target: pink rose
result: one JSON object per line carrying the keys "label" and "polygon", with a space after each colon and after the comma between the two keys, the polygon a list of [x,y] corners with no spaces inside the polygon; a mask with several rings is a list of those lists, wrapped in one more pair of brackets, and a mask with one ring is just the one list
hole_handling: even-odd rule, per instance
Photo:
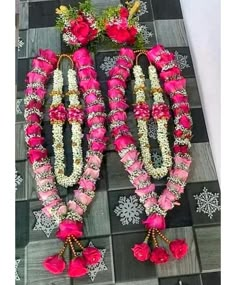
{"label": "pink rose", "polygon": [[55,67],[57,63],[57,57],[54,51],[53,51],[49,49],[44,49],[46,50],[40,49],[39,50],[39,54],[38,56],[45,58],[47,60]]}
{"label": "pink rose", "polygon": [[88,205],[91,203],[92,199],[91,197],[82,192],[80,191],[82,190],[77,189],[79,190],[74,190],[74,192],[75,198],[83,204]]}
{"label": "pink rose", "polygon": [[129,135],[124,135],[117,138],[114,140],[114,144],[116,151],[120,151],[126,148],[132,144],[136,143],[135,142],[133,137]]}
{"label": "pink rose", "polygon": [[132,249],[134,257],[138,260],[143,262],[144,261],[148,260],[150,256],[151,251],[150,248],[147,243],[144,242],[140,244],[135,244],[133,248]]}
{"label": "pink rose", "polygon": [[184,239],[183,240],[177,239],[173,241],[169,244],[169,246],[170,250],[175,258],[178,259],[182,259],[185,255],[186,257],[186,255],[188,251],[188,246]]}
{"label": "pink rose", "polygon": [[31,149],[28,151],[28,155],[30,163],[32,164],[37,161],[39,161],[47,157],[47,150],[45,149],[41,150],[37,149]]}
{"label": "pink rose", "polygon": [[143,223],[147,229],[152,229],[152,228],[160,230],[164,230],[166,228],[165,219],[164,217],[159,215],[156,212],[155,214],[151,214],[144,222],[143,220]]}
{"label": "pink rose", "polygon": [[164,49],[164,47],[163,46],[158,44],[159,45],[154,46],[152,49],[147,52],[147,56],[149,60],[153,63],[155,63],[155,61],[156,57],[160,55],[160,54]]}
{"label": "pink rose", "polygon": [[88,247],[83,250],[82,254],[85,260],[86,265],[94,265],[100,262],[102,257],[102,254],[101,253],[97,248],[93,247]]}
{"label": "pink rose", "polygon": [[169,259],[169,255],[165,249],[161,247],[155,247],[151,253],[150,260],[152,262],[156,264],[160,264],[168,262]]}
{"label": "pink rose", "polygon": [[165,71],[164,71],[160,73],[160,77],[162,81],[165,81],[171,78],[175,79],[177,75],[178,76],[179,76],[181,72],[181,70],[177,67],[173,67],[172,69]]}
{"label": "pink rose", "polygon": [[28,125],[25,130],[25,133],[27,136],[32,135],[40,135],[41,133],[42,128],[39,124],[35,123],[35,124]]}
{"label": "pink rose", "polygon": [[32,148],[43,144],[45,140],[43,137],[39,137],[35,136],[36,137],[32,137],[29,139],[27,144],[31,147],[32,147]]}
{"label": "pink rose", "polygon": [[184,128],[189,129],[191,128],[192,124],[191,120],[188,116],[182,115],[184,116],[181,116],[179,120],[179,124],[183,126]]}
{"label": "pink rose", "polygon": [[57,255],[47,257],[44,261],[43,263],[43,267],[48,271],[53,274],[59,274],[63,272],[65,268],[66,264],[64,258],[56,254]]}
{"label": "pink rose", "polygon": [[85,266],[85,262],[83,258],[81,257],[76,257],[70,261],[68,271],[68,275],[73,278],[81,277],[87,274],[88,272],[88,270]]}
{"label": "pink rose", "polygon": [[56,234],[56,237],[62,240],[66,240],[67,237],[71,235],[72,235],[77,238],[78,238],[82,237],[83,233],[83,225],[81,222],[64,219],[59,225],[59,228]]}
{"label": "pink rose", "polygon": [[85,22],[84,22],[82,17],[78,17],[76,20],[72,20],[70,23],[70,29],[72,33],[76,38],[77,39],[77,43],[79,43],[82,45],[86,45],[89,41],[89,37],[90,29],[89,25]]}
{"label": "pink rose", "polygon": [[173,93],[177,91],[177,90],[181,90],[186,88],[186,79],[182,77],[181,79],[169,81],[164,83],[164,87],[166,92],[169,93]]}
{"label": "pink rose", "polygon": [[107,81],[108,90],[109,89],[111,89],[115,87],[116,86],[120,86],[124,88],[126,88],[126,84],[125,81],[122,80],[117,78],[113,78],[115,79],[111,79]]}

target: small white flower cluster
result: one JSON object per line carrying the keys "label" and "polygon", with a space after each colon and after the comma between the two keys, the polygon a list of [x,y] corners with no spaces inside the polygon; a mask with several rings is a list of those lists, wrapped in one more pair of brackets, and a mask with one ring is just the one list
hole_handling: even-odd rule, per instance
{"label": "small white flower cluster", "polygon": [[[167,119],[160,119],[156,120],[157,126],[157,141],[159,145],[161,151],[162,159],[162,163],[161,167],[154,167],[151,157],[150,146],[148,138],[148,130],[147,121],[143,119],[137,119],[137,124],[139,139],[144,166],[147,171],[152,177],[156,179],[160,179],[167,175],[168,171],[172,165],[172,160],[171,153],[168,140],[167,131]],[[143,73],[142,69],[140,65],[135,65],[133,69],[134,73],[135,81],[134,88],[136,96],[136,103],[145,102],[146,97],[144,89],[145,89],[145,77]],[[154,104],[164,103],[163,94],[157,91],[160,90],[160,85],[156,70],[154,66],[150,64],[148,71],[152,90],[158,90],[153,92],[153,96]]]}
{"label": "small white flower cluster", "polygon": [[[67,187],[72,186],[77,183],[81,174],[83,165],[82,152],[82,148],[81,144],[83,135],[82,136],[81,124],[78,122],[74,122],[70,122],[71,126],[72,135],[71,140],[72,144],[73,166],[73,171],[70,176],[65,176],[65,158],[64,154],[63,131],[63,122],[59,122],[52,123],[53,142],[53,146],[55,157],[55,174],[57,181],[57,183],[67,188]],[[72,69],[68,69],[68,87],[70,107],[81,108],[80,102],[78,98],[78,88],[76,78],[76,72]],[[63,80],[62,71],[58,69],[54,70],[53,85],[53,91],[52,102],[51,107],[56,106],[59,104],[62,104],[62,94]]]}

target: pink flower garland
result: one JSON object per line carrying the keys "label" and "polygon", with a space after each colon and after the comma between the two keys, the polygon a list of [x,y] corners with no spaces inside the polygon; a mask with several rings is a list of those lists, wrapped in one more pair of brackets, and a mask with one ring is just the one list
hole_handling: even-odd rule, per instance
{"label": "pink flower garland", "polygon": [[[127,118],[125,111],[127,107],[125,97],[126,81],[130,74],[130,70],[133,65],[134,57],[134,52],[128,48],[121,48],[114,68],[110,70],[110,77],[108,81],[108,91],[109,103],[111,111],[109,115],[111,132],[114,139],[114,145],[116,150],[120,156],[126,170],[129,174],[130,181],[136,189],[135,192],[139,197],[140,201],[144,205],[146,213],[148,217],[143,223],[148,230],[144,243],[135,245],[133,249],[134,257],[141,261],[149,260],[155,263],[163,263],[168,261],[168,254],[165,249],[158,246],[155,235],[158,235],[169,244],[169,247],[174,257],[183,258],[187,253],[188,246],[183,239],[179,242],[174,241],[170,242],[159,230],[163,230],[166,228],[165,219],[168,210],[172,209],[183,192],[188,175],[191,159],[189,153],[192,121],[189,112],[189,108],[185,86],[186,80],[180,75],[180,71],[174,60],[174,55],[166,51],[159,45],[148,52],[148,57],[156,66],[161,72],[160,76],[162,80],[165,79],[164,88],[165,92],[171,97],[173,104],[172,108],[175,116],[175,135],[174,151],[175,155],[174,160],[175,164],[173,168],[170,172],[166,188],[157,200],[155,189],[155,185],[150,182],[150,177],[144,169],[142,163],[139,158],[139,154],[134,144],[135,141],[126,122]],[[154,249],[152,253],[146,245],[151,235],[154,243]],[[141,107],[139,112],[142,112]],[[174,253],[181,252],[177,254]]]}
{"label": "pink flower garland", "polygon": [[[62,256],[68,244],[71,248],[74,258],[69,264],[68,273],[70,277],[79,277],[85,275],[88,271],[86,266],[98,263],[102,257],[98,249],[89,247],[84,248],[77,239],[83,236],[83,220],[82,216],[91,202],[95,195],[95,185],[99,175],[103,155],[102,154],[106,146],[106,130],[104,125],[106,118],[104,103],[101,96],[100,86],[96,79],[96,72],[94,71],[92,59],[87,49],[83,48],[75,53],[73,57],[78,69],[78,75],[86,104],[87,122],[89,129],[88,139],[89,149],[86,156],[86,163],[83,174],[79,182],[79,188],[74,191],[74,199],[66,204],[62,201],[58,193],[52,168],[48,158],[47,151],[43,146],[44,139],[42,136],[42,129],[41,125],[43,100],[46,93],[45,85],[50,75],[55,68],[57,63],[57,58],[54,52],[50,50],[40,50],[38,56],[32,61],[33,70],[27,74],[27,87],[25,91],[25,118],[26,120],[25,133],[26,142],[28,146],[28,155],[29,161],[32,165],[36,180],[38,197],[42,202],[44,207],[43,211],[47,216],[52,217],[59,222],[59,227],[56,236],[64,242],[64,246],[58,254],[49,257],[44,260],[43,265],[45,269],[54,274],[59,274],[63,272],[65,268],[65,261]],[[82,251],[82,257],[78,257],[73,246],[74,241]]]}

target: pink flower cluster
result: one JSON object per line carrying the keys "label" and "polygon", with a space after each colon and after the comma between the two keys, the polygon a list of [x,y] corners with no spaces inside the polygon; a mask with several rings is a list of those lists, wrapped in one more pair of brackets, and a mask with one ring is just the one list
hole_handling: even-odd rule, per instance
{"label": "pink flower cluster", "polygon": [[152,109],[152,115],[155,120],[164,119],[169,120],[170,118],[170,114],[168,106],[164,103],[154,103]]}
{"label": "pink flower cluster", "polygon": [[181,76],[181,72],[176,63],[174,55],[165,49],[162,45],[157,45],[147,52],[147,55],[149,59],[156,67],[160,72],[160,77],[164,83],[164,92],[169,95],[172,103],[172,107],[175,118],[175,128],[174,132],[175,140],[173,150],[175,155],[174,158],[174,166],[170,173],[170,177],[163,192],[158,199],[158,203],[161,208],[167,211],[173,208],[175,201],[179,199],[180,194],[184,192],[184,186],[188,177],[191,160],[189,153],[190,141],[192,135],[191,131],[192,123],[186,90],[186,79]]}
{"label": "pink flower cluster", "polygon": [[[109,116],[109,120],[111,124],[111,133],[114,138],[114,145],[116,150],[119,154],[127,172],[129,173],[130,180],[136,189],[135,193],[141,198],[155,190],[155,185],[151,183],[150,178],[146,171],[144,170],[143,165],[139,158],[139,154],[135,145],[135,141],[130,131],[126,121],[127,120],[126,109],[125,91],[126,85],[126,81],[130,74],[130,70],[133,65],[134,57],[134,52],[128,48],[121,48],[115,66],[110,71],[110,77],[107,83],[108,89],[109,104],[111,109]],[[143,116],[147,116],[147,112],[149,112],[149,108],[144,104],[139,104],[135,106],[135,112],[136,116],[142,115]],[[145,199],[143,203],[146,209],[147,210],[157,203],[157,199],[153,197]],[[122,102],[122,105],[112,105],[112,101]],[[117,76],[122,74],[122,77]]]}
{"label": "pink flower cluster", "polygon": [[97,74],[94,69],[94,65],[93,60],[88,50],[84,47],[77,50],[73,55],[73,60],[77,68],[78,80],[81,90],[83,93],[86,110],[87,124],[89,131],[87,137],[89,148],[86,157],[86,164],[84,168],[84,172],[79,181],[79,188],[74,191],[74,200],[68,202],[68,208],[73,211],[81,215],[84,213],[84,209],[80,206],[82,204],[86,206],[90,204],[94,196],[94,192],[96,188],[96,182],[99,176],[102,159],[102,155],[106,147],[106,140],[107,142],[105,123],[106,119],[105,108],[100,89],[100,85],[97,79]]}
{"label": "pink flower cluster", "polygon": [[[169,254],[168,253],[164,247],[154,247],[152,250],[146,242],[144,242],[140,244],[135,244],[133,248],[132,249],[134,257],[138,260],[143,262],[149,260],[154,263],[157,264],[162,264],[168,262],[169,258]],[[172,254],[175,259],[181,259],[186,255],[188,251],[188,247],[187,243],[183,240],[178,239],[173,241],[169,243],[169,248]]]}
{"label": "pink flower cluster", "polygon": [[43,114],[41,113],[44,99],[46,92],[45,85],[50,75],[56,67],[57,59],[56,54],[50,50],[39,50],[39,55],[33,59],[32,64],[33,69],[27,75],[26,81],[27,85],[25,92],[25,117],[26,121],[25,130],[25,139],[28,146],[28,158],[30,163],[32,164],[36,180],[38,195],[44,206],[43,211],[49,216],[52,214],[50,210],[55,209],[55,215],[59,217],[61,215],[66,213],[66,207],[64,203],[62,203],[55,185],[55,181],[51,165],[48,159],[47,150],[43,147],[44,139],[42,136],[42,131],[41,122]]}
{"label": "pink flower cluster", "polygon": [[135,104],[134,109],[134,115],[137,120],[147,120],[145,121],[149,120],[150,116],[149,105],[145,102],[137,102],[139,103]]}

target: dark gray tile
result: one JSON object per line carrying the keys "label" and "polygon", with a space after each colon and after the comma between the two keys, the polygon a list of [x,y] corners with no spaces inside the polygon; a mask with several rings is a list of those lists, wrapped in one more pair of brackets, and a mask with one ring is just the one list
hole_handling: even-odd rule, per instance
{"label": "dark gray tile", "polygon": [[202,272],[217,271],[221,270],[220,269],[220,226],[215,226],[217,227],[213,227],[195,228],[196,239],[198,247],[198,252],[199,250],[201,268]]}
{"label": "dark gray tile", "polygon": [[16,98],[16,122],[23,122],[25,121],[24,116],[24,99],[22,98]]}
{"label": "dark gray tile", "polygon": [[190,78],[195,77],[194,69],[191,56],[190,51],[188,47],[170,47],[167,49],[173,53],[174,53],[177,63],[182,72],[182,75],[187,78]]}
{"label": "dark gray tile", "polygon": [[144,208],[139,202],[138,197],[133,190],[126,190],[124,191],[121,190],[117,191],[109,191],[109,207],[110,211],[111,223],[112,233],[118,233],[136,231],[143,231],[144,228],[142,224],[142,220],[146,217],[145,213]]}
{"label": "dark gray tile", "polygon": [[195,109],[191,109],[191,117],[192,115],[193,125],[192,130],[193,136],[191,140],[192,143],[196,143],[209,142],[209,140],[204,117],[203,113],[202,108],[193,108]]}
{"label": "dark gray tile", "polygon": [[56,16],[55,9],[60,6],[60,2],[57,0],[55,1],[33,2],[29,4],[29,28],[38,28],[55,26]]}
{"label": "dark gray tile", "polygon": [[[157,274],[159,278],[163,277],[180,276],[185,275],[196,274],[200,273],[199,263],[197,255],[195,242],[194,240],[192,227],[184,227],[180,228],[174,228],[168,229],[164,231],[165,236],[170,240],[179,239],[185,239],[189,247],[189,249],[188,253],[183,259],[179,260],[172,258],[168,261],[168,263],[160,265],[156,265]],[[161,239],[160,242],[160,246],[166,246],[166,245]]]}
{"label": "dark gray tile", "polygon": [[186,86],[186,90],[188,95],[189,103],[192,109],[193,108],[200,108],[201,106],[201,102],[198,89],[197,83],[195,78],[187,78]]}
{"label": "dark gray tile", "polygon": [[206,273],[201,275],[202,279],[203,285],[220,285],[221,283],[221,272],[216,272],[212,273]]}
{"label": "dark gray tile", "polygon": [[158,285],[159,283],[158,284],[158,279],[156,278],[154,279],[152,279],[148,280],[150,279],[146,280],[148,279],[138,281],[124,282],[118,282],[117,284],[117,282],[114,284],[121,285],[144,285],[142,284],[149,285]]}
{"label": "dark gray tile", "polygon": [[[136,14],[138,17],[140,22],[146,22],[153,21],[154,17],[151,2],[151,0],[141,0],[140,3],[140,5],[138,13]],[[124,6],[127,1],[123,0],[122,0],[121,1],[121,2]],[[134,0],[132,0],[131,3],[134,3]]]}
{"label": "dark gray tile", "polygon": [[15,147],[15,159],[18,160],[25,160],[27,158],[26,153],[26,146],[24,132],[24,123],[16,123],[15,126],[15,136],[16,140]]}
{"label": "dark gray tile", "polygon": [[100,15],[103,11],[105,9],[109,6],[114,6],[118,6],[120,4],[120,0],[109,0],[109,5],[108,4],[106,0],[92,0],[91,2],[93,6],[94,7],[97,14]]}
{"label": "dark gray tile", "polygon": [[219,210],[220,203],[220,187],[218,181],[213,181],[211,182],[191,183],[187,184],[186,189],[189,199],[189,202],[194,226],[195,225],[220,224],[220,208]]}
{"label": "dark gray tile", "polygon": [[30,71],[29,60],[30,59],[19,59],[17,62],[17,70],[18,70],[16,79],[17,81],[17,90],[20,91],[24,90],[26,87],[25,78],[26,80],[26,74]]}
{"label": "dark gray tile", "polygon": [[[50,240],[46,240],[34,242],[30,242],[26,248],[27,264],[27,284],[34,284],[43,285],[48,284],[67,285],[71,285],[70,279],[67,275],[66,271],[62,274],[58,275],[54,275],[50,273],[43,268],[42,263],[46,257],[56,254],[63,246],[62,242],[57,239]],[[67,249],[64,256],[68,263],[68,249]]]}
{"label": "dark gray tile", "polygon": [[179,0],[164,0],[166,1],[158,0],[152,0],[152,5],[154,14],[154,18],[155,20],[162,19],[181,19],[183,18],[182,13],[180,2]]}
{"label": "dark gray tile", "polygon": [[160,20],[154,21],[154,25],[156,33],[157,38],[157,42],[165,46],[166,48],[171,47],[181,47],[188,46],[188,43],[183,19],[175,19],[171,20]]}
{"label": "dark gray tile", "polygon": [[109,51],[111,52],[100,52],[96,53],[95,58],[96,68],[98,75],[99,82],[100,81],[105,81],[107,80],[109,75],[109,71],[115,64],[117,57],[118,53],[114,51]]}
{"label": "dark gray tile", "polygon": [[159,280],[159,284],[162,285],[196,285],[201,285],[201,282],[200,275],[191,275],[189,276],[181,276],[169,278],[164,278]]}
{"label": "dark gray tile", "polygon": [[132,189],[134,188],[130,181],[129,180],[127,173],[124,168],[123,164],[120,162],[120,158],[118,154],[115,152],[110,152],[106,154],[107,162],[107,168],[108,186],[108,190],[115,190],[128,189]]}
{"label": "dark gray tile", "polygon": [[29,37],[28,35],[29,43],[28,47],[29,49],[29,57],[33,57],[37,55],[39,49],[51,49],[56,53],[60,53],[61,51],[60,38],[60,33],[58,29],[54,27],[50,27],[46,28],[43,28],[29,29]]}
{"label": "dark gray tile", "polygon": [[210,145],[209,143],[193,143],[190,151],[191,153],[192,158],[192,162],[189,175],[188,182],[198,182],[209,181],[213,181],[217,180],[217,176],[214,164],[211,150]]}
{"label": "dark gray tile", "polygon": [[[140,262],[135,259],[132,252],[131,248],[137,243],[141,242],[144,238],[145,233],[132,233],[128,234],[117,235],[113,236],[113,246],[114,260],[115,268],[116,282],[129,282],[139,280],[143,280],[147,278],[151,279],[156,277],[155,266],[149,262]],[[120,256],[122,252],[122,257]]]}
{"label": "dark gray tile", "polygon": [[[99,238],[94,238],[89,240],[85,240],[81,242],[85,247],[91,241],[96,248],[105,250],[105,252],[103,262],[99,267],[99,269],[97,273],[94,277],[95,277],[93,282],[90,277],[86,275],[86,276],[80,278],[76,278],[72,280],[72,284],[75,285],[80,285],[78,284],[85,285],[91,284],[108,285],[113,284],[115,283],[114,276],[114,267],[113,263],[112,246],[111,237],[103,237]],[[92,271],[92,275],[94,275]]]}
{"label": "dark gray tile", "polygon": [[140,23],[141,27],[141,33],[143,37],[144,42],[144,46],[147,50],[147,48],[151,48],[153,46],[157,43],[156,35],[155,34],[155,30],[153,22],[150,22],[150,20],[147,22],[142,22]]}
{"label": "dark gray tile", "polygon": [[27,201],[18,201],[17,203],[16,201],[15,216],[15,228],[16,236],[15,234],[16,244],[16,248],[24,247],[28,244],[29,238],[29,215],[28,217],[29,209],[29,205]]}

